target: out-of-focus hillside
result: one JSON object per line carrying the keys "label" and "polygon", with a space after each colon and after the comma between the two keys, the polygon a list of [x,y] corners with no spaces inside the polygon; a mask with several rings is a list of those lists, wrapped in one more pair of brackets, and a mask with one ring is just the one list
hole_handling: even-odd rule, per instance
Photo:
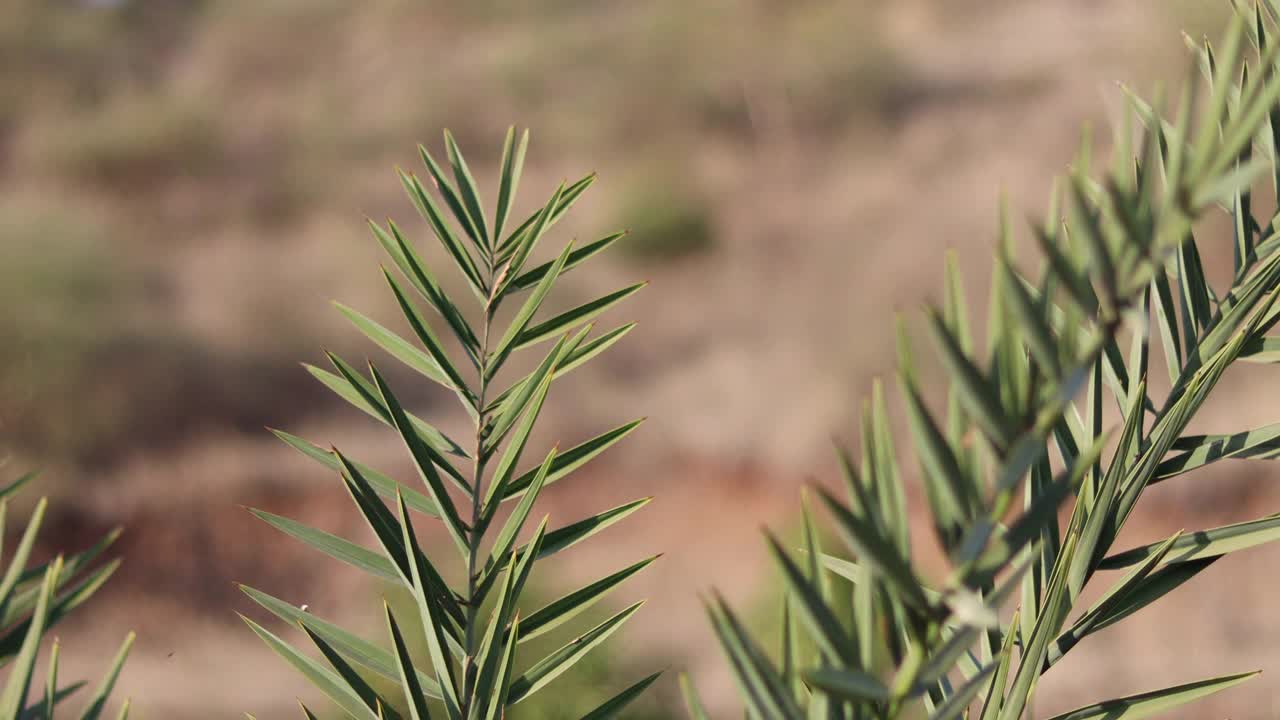
{"label": "out-of-focus hillside", "polygon": [[[656,598],[582,684],[607,686],[626,646],[628,662],[693,669],[714,703],[730,694],[695,595],[713,583],[747,601],[760,583],[759,523],[789,527],[801,482],[830,476],[829,437],[850,437],[861,394],[891,359],[892,310],[911,311],[937,286],[945,248],[958,248],[978,301],[1001,188],[1017,211],[1037,214],[1087,122],[1102,131],[1121,100],[1111,81],[1177,81],[1186,66],[1177,30],[1212,31],[1222,14],[1190,1],[850,0],[542,3],[279,0],[264,3],[160,0],[12,0],[0,13],[0,455],[46,468],[46,491],[58,497],[57,542],[72,545],[126,522],[124,573],[96,604],[105,616],[65,632],[85,650],[116,639],[120,622],[139,628],[142,638],[125,678],[142,717],[282,716],[305,689],[229,612],[250,610],[230,581],[243,580],[374,629],[375,589],[272,533],[239,506],[261,506],[355,535],[360,525],[337,484],[269,436],[264,424],[353,448],[382,467],[408,469],[393,438],[335,400],[297,366],[331,348],[356,359],[372,351],[327,303],[336,298],[388,323],[396,317],[362,218],[391,216],[426,239],[393,175],[394,166],[417,167],[416,142],[438,146],[440,128],[453,128],[483,186],[492,188],[502,134],[510,123],[533,128],[523,196],[530,208],[561,179],[597,170],[602,178],[556,232],[589,240],[625,226],[633,232],[602,271],[569,275],[560,303],[646,277],[653,284],[616,316],[641,326],[605,357],[557,386],[539,442],[575,441],[640,414],[651,417],[635,437],[549,496],[553,513],[655,494],[653,505],[560,565],[570,583],[645,552],[668,553],[630,591]],[[1151,624],[1104,635],[1045,691],[1045,706],[1246,667],[1275,665],[1264,588],[1224,560],[1211,582],[1199,583],[1146,622],[1183,618],[1178,635]],[[1277,494],[1245,476],[1209,493],[1190,486],[1157,493],[1159,528],[1210,525],[1248,502],[1274,504]],[[1217,412],[1225,432],[1276,420],[1273,406],[1227,389]],[[439,393],[424,387],[409,399],[448,431],[465,421]],[[1276,695],[1257,683],[1223,700],[1255,717],[1269,717]],[[1107,648],[1148,642],[1154,669],[1115,667]],[[674,684],[664,680],[646,710],[661,718],[675,702]],[[1200,625],[1197,603],[1240,610]],[[570,712],[549,702],[539,717]]]}

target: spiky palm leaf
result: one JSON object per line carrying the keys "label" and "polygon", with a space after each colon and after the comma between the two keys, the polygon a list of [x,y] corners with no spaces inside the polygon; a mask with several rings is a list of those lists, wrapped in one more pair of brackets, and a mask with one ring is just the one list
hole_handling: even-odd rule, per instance
{"label": "spiky palm leaf", "polygon": [[[562,274],[604,250],[622,235],[615,234],[575,249],[571,242],[548,263],[530,265],[536,248],[567,209],[594,180],[594,175],[557,189],[549,201],[513,230],[507,230],[527,144],[527,132],[517,139],[514,129],[506,135],[495,214],[488,218],[471,172],[451,134],[444,133],[451,178],[424,147],[419,150],[439,200],[415,174],[399,173],[406,191],[474,296],[474,313],[448,295],[422,254],[394,222],[369,224],[398,274],[383,272],[413,335],[407,339],[351,308],[338,307],[364,335],[400,362],[455,394],[475,429],[465,447],[404,408],[383,372],[370,363],[366,372],[331,354],[332,370],[308,369],[336,394],[397,432],[417,471],[418,489],[362,464],[336,449],[327,450],[284,432],[278,436],[337,475],[379,542],[376,550],[263,511],[254,512],[279,529],[322,552],[399,586],[413,598],[414,618],[398,617],[386,608],[387,639],[370,642],[261,591],[244,588],[250,597],[283,620],[300,625],[325,660],[320,662],[251,620],[250,627],[352,718],[441,716],[453,720],[493,720],[553,681],[622,626],[640,605],[633,605],[532,664],[519,657],[519,646],[588,609],[653,560],[642,560],[539,608],[526,607],[525,587],[537,561],[575,545],[639,509],[645,498],[551,530],[544,519],[525,543],[540,493],[626,436],[640,421],[630,422],[564,451],[550,450],[540,463],[524,469],[530,434],[554,381],[606,350],[630,330],[630,325],[594,335],[591,320],[641,287],[636,284],[547,318],[543,305]],[[466,581],[450,587],[440,569],[447,558],[425,551],[414,528],[428,522],[441,522],[457,551]],[[501,371],[514,353],[554,340],[534,369],[501,387]],[[652,676],[621,691],[586,717],[613,717],[652,681]],[[399,689],[388,698],[365,678],[375,676]],[[425,643],[429,657],[425,663],[409,651]],[[436,327],[447,328],[455,346],[446,345]],[[511,308],[505,325],[497,321],[502,308]]]}
{"label": "spiky palm leaf", "polygon": [[[1087,143],[1065,183],[1065,205],[1055,193],[1047,221],[1033,230],[1046,259],[1038,273],[1025,274],[1014,265],[1010,225],[1002,217],[984,347],[975,347],[959,273],[948,263],[944,304],[928,313],[928,324],[950,384],[945,416],[929,408],[904,333],[897,375],[933,528],[951,563],[948,577],[931,587],[916,569],[884,395],[878,383],[864,412],[861,462],[840,455],[849,496],[845,502],[818,491],[852,557],[824,553],[811,533],[800,556],[769,539],[787,587],[783,657],[771,658],[719,597],[707,607],[750,715],[756,718],[914,718],[920,705],[935,719],[1013,720],[1026,715],[1041,676],[1088,635],[1121,621],[1192,578],[1222,555],[1280,538],[1280,520],[1273,517],[1166,538],[1119,553],[1115,541],[1147,487],[1223,459],[1274,457],[1278,432],[1272,427],[1221,435],[1189,435],[1185,430],[1229,366],[1240,359],[1274,363],[1280,341],[1267,335],[1280,317],[1280,222],[1255,217],[1252,180],[1267,168],[1280,201],[1280,47],[1274,3],[1239,11],[1222,47],[1193,46],[1209,97],[1197,105],[1195,77],[1182,92],[1172,119],[1163,118],[1163,101],[1145,102],[1130,93],[1142,140],[1133,144],[1131,122],[1118,130],[1114,165],[1100,182],[1092,179]],[[1139,718],[1230,687],[1253,675],[1245,672],[1082,707],[1065,718]],[[1229,287],[1214,289],[1206,279],[1192,224],[1221,207],[1234,224],[1235,272]],[[1083,591],[1099,569],[1130,568],[1091,608],[1078,607]],[[1149,377],[1153,341],[1164,356],[1172,390],[1154,394]],[[1116,403],[1123,418],[1117,433],[1104,432],[1104,405]],[[849,594],[831,591],[833,576],[853,584]],[[692,717],[706,716],[690,692]],[[1063,503],[1072,509],[1064,527],[1058,520]]]}
{"label": "spiky palm leaf", "polygon": [[[86,683],[59,684],[60,645],[56,639],[51,643],[47,664],[47,675],[42,687],[33,693],[36,666],[43,642],[50,629],[82,605],[102,587],[119,566],[119,559],[97,566],[98,561],[119,535],[119,530],[111,532],[90,548],[69,557],[60,555],[46,564],[28,566],[47,508],[47,500],[42,498],[35,507],[0,579],[0,668],[6,668],[6,676],[0,689],[0,717],[30,720],[55,718],[61,703],[84,687]],[[130,632],[80,716],[82,720],[96,720],[103,717],[108,700],[134,639]],[[3,536],[10,499],[24,486],[36,477],[36,473],[27,473],[0,489],[0,540]],[[130,706],[127,700],[118,711],[118,718],[127,718]]]}

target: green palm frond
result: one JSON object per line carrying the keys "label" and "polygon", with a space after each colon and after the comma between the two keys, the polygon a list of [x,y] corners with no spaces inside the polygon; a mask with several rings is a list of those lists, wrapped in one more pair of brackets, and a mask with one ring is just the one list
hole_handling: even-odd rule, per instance
{"label": "green palm frond", "polygon": [[[1277,428],[1230,428],[1222,435],[1187,434],[1187,428],[1228,368],[1238,360],[1270,362],[1280,340],[1267,335],[1280,319],[1280,223],[1255,211],[1280,197],[1254,202],[1254,180],[1264,173],[1280,179],[1280,35],[1270,5],[1244,9],[1241,2],[1224,44],[1193,48],[1204,77],[1191,79],[1167,118],[1163,100],[1145,101],[1127,89],[1133,112],[1117,133],[1113,166],[1096,176],[1085,144],[1043,224],[1032,229],[1045,260],[1033,273],[1015,264],[1013,232],[1002,215],[984,344],[974,343],[960,275],[949,261],[943,303],[927,312],[927,324],[949,384],[945,413],[935,412],[915,371],[915,355],[903,332],[899,347],[899,389],[933,530],[950,563],[942,581],[926,581],[913,557],[896,446],[879,383],[863,413],[861,460],[841,451],[847,499],[818,490],[847,555],[806,543],[806,555],[795,555],[770,535],[769,545],[785,582],[784,650],[775,661],[739,622],[727,602],[717,596],[707,607],[750,718],[918,718],[1013,720],[1027,715],[1042,675],[1091,634],[1129,617],[1208,568],[1219,557],[1280,538],[1280,520],[1273,516],[1171,536],[1133,549],[1114,547],[1146,488],[1227,459],[1267,459],[1280,455]],[[1138,718],[1159,712],[1244,682],[1248,672],[1088,705],[1059,718]],[[1196,221],[1224,211],[1233,226],[1234,272],[1229,286],[1209,283],[1201,258],[1212,249],[1195,238]],[[1092,607],[1076,609],[1099,569],[1129,570]],[[1171,382],[1170,392],[1154,393],[1149,378],[1153,339]],[[1114,432],[1104,428],[1105,405],[1113,401],[1123,416]],[[852,593],[827,592],[828,577],[853,583]],[[692,717],[705,716],[690,691]]]}
{"label": "green palm frond", "polygon": [[[508,709],[547,686],[620,628],[640,607],[634,604],[542,658],[523,658],[537,643],[524,644],[587,612],[624,581],[644,569],[654,558],[642,559],[537,608],[524,591],[538,560],[568,549],[621,520],[649,501],[644,498],[551,530],[533,517],[542,489],[566,477],[637,428],[638,419],[567,449],[539,453],[542,461],[530,464],[530,435],[556,380],[602,353],[630,331],[632,324],[597,334],[591,321],[642,287],[635,284],[554,315],[543,306],[564,273],[601,253],[623,235],[619,232],[578,248],[568,243],[553,261],[529,267],[537,245],[595,177],[561,187],[528,220],[507,232],[529,137],[511,130],[504,145],[495,214],[490,219],[466,160],[451,134],[445,133],[448,173],[426,148],[420,148],[430,183],[401,170],[400,180],[449,260],[475,296],[471,306],[448,295],[425,255],[395,222],[369,223],[374,237],[392,260],[384,275],[412,334],[403,336],[354,309],[337,306],[354,326],[389,356],[452,392],[472,421],[473,435],[459,444],[404,407],[386,374],[372,363],[364,371],[331,354],[334,372],[309,366],[307,370],[339,396],[397,433],[415,467],[416,480],[399,479],[280,430],[276,435],[340,479],[379,543],[376,550],[262,510],[252,511],[274,527],[321,552],[401,588],[413,600],[411,612],[386,610],[388,637],[380,641],[364,639],[291,604],[249,587],[243,590],[273,615],[300,626],[321,657],[306,653],[250,619],[249,627],[350,717],[477,720],[506,717]],[[423,547],[413,526],[440,521],[459,554],[456,559]],[[652,675],[618,692],[585,717],[613,717],[656,679]],[[510,358],[550,340],[533,370],[520,377],[501,378]],[[465,579],[455,586],[444,580],[457,574]],[[462,573],[446,572],[446,564],[461,565]],[[415,656],[413,648],[426,646],[427,657]]]}

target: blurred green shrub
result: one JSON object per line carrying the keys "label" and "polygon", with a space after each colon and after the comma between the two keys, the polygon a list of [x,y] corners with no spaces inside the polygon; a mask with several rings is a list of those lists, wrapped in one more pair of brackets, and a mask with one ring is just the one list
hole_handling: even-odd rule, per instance
{"label": "blurred green shrub", "polygon": [[181,176],[205,174],[214,167],[219,158],[220,138],[215,116],[205,108],[161,97],[121,97],[96,112],[81,114],[65,125],[54,127],[42,137],[38,154],[47,164],[72,177],[91,182],[104,188],[132,192]]}
{"label": "blurred green shrub", "polygon": [[86,464],[107,462],[140,447],[166,446],[203,425],[257,431],[266,423],[278,423],[332,404],[328,394],[298,375],[287,342],[274,354],[251,347],[221,351],[173,326],[163,311],[167,291],[146,269],[121,254],[113,226],[96,215],[77,215],[23,195],[0,202],[0,350],[0,448],[50,461]]}
{"label": "blurred green shrub", "polygon": [[629,233],[618,243],[623,255],[638,261],[653,262],[674,261],[711,252],[717,242],[711,206],[700,200],[695,192],[682,192],[667,181],[648,184],[624,199],[624,205],[620,213]]}
{"label": "blurred green shrub", "polygon": [[82,395],[85,376],[92,372],[92,359],[126,330],[132,293],[130,272],[107,250],[110,241],[102,237],[102,228],[85,219],[38,204],[26,204],[18,200],[0,205],[0,305],[6,309],[0,316],[0,367],[0,423],[7,441],[41,452],[74,446],[91,417],[102,410],[92,394]]}
{"label": "blurred green shrub", "polygon": [[116,2],[56,0],[7,0],[0,15],[0,128],[35,113],[66,116],[98,105],[122,87],[134,88],[151,85],[164,70],[166,55],[185,44],[189,29],[207,3],[202,0],[171,2],[164,0],[123,0]]}
{"label": "blurred green shrub", "polygon": [[0,314],[0,324],[6,337],[15,339],[14,345],[30,351],[30,343],[75,351],[94,345],[119,330],[118,311],[127,293],[127,275],[118,256],[107,252],[111,240],[103,235],[102,226],[76,215],[38,204],[26,205],[17,200],[0,206],[0,301],[17,311]]}

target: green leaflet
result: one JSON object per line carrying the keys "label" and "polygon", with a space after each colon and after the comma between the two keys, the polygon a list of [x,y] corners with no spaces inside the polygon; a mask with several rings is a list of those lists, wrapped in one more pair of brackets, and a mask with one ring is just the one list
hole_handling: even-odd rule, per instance
{"label": "green leaflet", "polygon": [[928,411],[913,379],[904,374],[900,378],[914,440],[924,473],[924,478],[940,537],[949,551],[962,533],[963,522],[973,514],[977,499],[971,492],[973,488],[950,445]]}
{"label": "green leaflet", "polygon": [[[437,471],[437,458],[414,430],[402,408],[382,377],[374,367],[370,365],[370,371],[394,424],[411,456],[418,472],[428,489],[428,494],[436,507],[460,550],[466,546],[466,528]],[[345,470],[349,473],[354,469],[344,461]],[[339,453],[339,461],[344,460]]]}
{"label": "green leaflet", "polygon": [[813,686],[829,694],[856,701],[883,702],[889,700],[889,691],[880,681],[873,676],[862,672],[847,670],[821,669],[805,673],[805,680]]}
{"label": "green leaflet", "polygon": [[[0,580],[0,599],[7,603],[12,596],[14,590],[25,569],[44,518],[48,504],[47,498],[41,498],[33,511],[16,550],[4,575]],[[62,561],[58,561],[59,572],[53,576],[52,581],[56,583],[61,570]],[[48,581],[49,577],[47,568],[44,578]]]}
{"label": "green leaflet", "polygon": [[419,677],[406,643],[389,605],[383,603],[389,632],[395,652],[395,662],[400,682],[409,705],[410,717],[414,720],[429,720],[430,716],[424,687],[426,678]]}
{"label": "green leaflet", "polygon": [[[1249,548],[1280,539],[1280,515],[1273,515],[1261,519],[1184,534],[1175,540],[1169,552],[1166,563],[1185,562],[1224,555],[1228,553]],[[1158,550],[1161,544],[1157,543],[1131,549],[1105,558],[1100,562],[1099,569],[1116,569],[1139,563]]]}
{"label": "green leaflet", "polygon": [[819,489],[819,495],[835,518],[838,526],[846,540],[865,561],[878,569],[905,601],[919,608],[928,604],[921,584],[907,562],[897,550],[872,527],[847,511],[824,490]]}
{"label": "green leaflet", "polygon": [[40,594],[32,616],[32,620],[25,632],[20,650],[14,660],[3,689],[0,693],[0,717],[16,717],[21,709],[26,706],[26,699],[33,675],[40,643],[48,616],[48,609],[58,577],[62,570],[61,560],[56,560],[45,573]]}
{"label": "green leaflet", "polygon": [[679,677],[679,683],[684,701],[691,720],[710,720],[695,687],[687,674],[681,673]]}
{"label": "green leaflet", "polygon": [[[595,338],[574,343],[572,348],[556,366],[553,379],[559,379],[565,375],[606,350],[623,337],[635,327],[635,323],[631,323],[602,334]],[[506,401],[529,383],[533,376],[533,372],[518,381],[501,393],[485,408],[488,413],[500,413]],[[584,337],[593,329],[589,326],[581,333]]]}
{"label": "green leaflet", "polygon": [[535,421],[542,402],[548,390],[556,369],[566,352],[580,342],[583,334],[571,339],[562,339],[548,354],[541,364],[529,375],[519,388],[503,405],[500,410],[496,412],[485,439],[486,453],[492,453],[503,440],[508,432],[526,410],[532,406],[526,422],[531,425]]}
{"label": "green leaflet", "polygon": [[749,710],[758,718],[778,718],[782,720],[801,720],[801,712],[775,668],[750,636],[722,598],[717,597],[706,603],[706,608],[722,647],[729,659],[733,673]]}
{"label": "green leaflet", "polygon": [[437,380],[456,394],[464,407],[471,411],[476,409],[476,400],[472,391],[450,358],[442,343],[399,282],[384,268],[383,275],[394,294],[404,316],[414,333],[429,355],[432,362],[443,376],[443,381]]}
{"label": "green leaflet", "polygon": [[653,497],[648,497],[632,501],[549,532],[548,532],[540,550],[539,559],[546,557],[569,548],[620,521],[624,519],[650,502]]}
{"label": "green leaflet", "polygon": [[1241,354],[1241,359],[1251,362],[1260,363],[1273,363],[1280,362],[1280,337],[1261,337],[1249,340],[1245,345]]}
{"label": "green leaflet", "polygon": [[502,233],[511,208],[511,204],[518,186],[522,171],[530,133],[527,129],[521,134],[518,145],[515,144],[515,127],[508,129],[502,156],[499,191],[493,226],[493,245],[497,244],[498,239],[502,237]]}
{"label": "green leaflet", "polygon": [[929,716],[929,720],[957,720],[963,716],[975,698],[988,683],[989,676],[996,668],[996,664],[989,663],[948,696],[943,704],[939,705]]}
{"label": "green leaflet", "polygon": [[[460,690],[458,673],[446,652],[447,645],[446,634],[447,613],[445,606],[449,596],[438,593],[436,588],[427,589],[437,575],[421,552],[412,552],[409,562],[411,580],[410,589],[419,609],[419,619],[423,626],[432,666],[435,671],[443,703],[451,720],[462,720],[462,710],[459,704]],[[420,547],[404,502],[400,500],[398,508],[403,546],[411,549]]]}
{"label": "green leaflet", "polygon": [[[394,498],[397,492],[402,493],[410,507],[419,512],[438,517],[439,512],[433,501],[417,491],[403,486],[384,474],[359,462],[352,461],[353,465],[368,481],[378,494],[388,499]],[[341,472],[341,464],[333,452],[324,450],[318,446],[283,431],[273,429],[270,431],[284,442],[303,454],[335,472]]]}
{"label": "green leaflet", "polygon": [[365,703],[366,707],[377,713],[379,717],[388,720],[399,720],[399,714],[394,711],[391,705],[375,691],[354,668],[320,636],[311,630],[303,623],[301,628],[349,688]]}
{"label": "green leaflet", "polygon": [[517,641],[515,633],[501,631],[508,617],[515,621],[511,627],[518,633],[518,619],[513,617],[514,604],[518,601],[516,586],[518,573],[515,557],[507,557],[506,562],[505,581],[494,608],[491,612],[485,632],[474,657],[473,670],[465,674],[463,692],[469,706],[468,715],[478,717],[488,714],[489,706],[496,704],[493,690],[495,679],[505,671],[501,668],[511,653],[508,645]]}
{"label": "green leaflet", "polygon": [[581,720],[605,720],[616,717],[628,705],[655,681],[662,673],[653,674],[630,686],[608,700],[581,718]]}
{"label": "green leaflet", "polygon": [[1107,623],[1125,615],[1156,599],[1169,589],[1155,579],[1151,573],[1165,557],[1180,533],[1166,541],[1149,557],[1112,588],[1066,631],[1056,639],[1046,655],[1046,668],[1058,660],[1077,643],[1087,635],[1100,629]]}
{"label": "green leaflet", "polygon": [[1249,672],[1190,683],[1086,706],[1054,717],[1049,720],[1136,720],[1160,713],[1237,685],[1256,676],[1259,672]]}
{"label": "green leaflet", "polygon": [[358,568],[377,578],[394,581],[400,578],[393,564],[382,555],[339,537],[281,516],[275,515],[262,510],[250,509],[251,513],[284,533],[333,558]]}
{"label": "green leaflet", "polygon": [[46,720],[52,719],[53,709],[57,702],[58,686],[57,676],[60,654],[60,643],[56,638],[51,647],[45,692],[42,702],[44,708],[39,715]]}
{"label": "green leaflet", "polygon": [[[866,569],[859,566],[852,562],[825,553],[820,555],[820,561],[823,568],[838,576],[842,577],[856,585],[864,582],[867,575]],[[941,599],[943,594],[927,586],[922,585],[921,590],[926,597],[933,601]]]}
{"label": "green leaflet", "polygon": [[[85,575],[84,571],[93,565],[120,535],[121,530],[117,529],[109,533],[88,549],[63,560],[63,570],[54,589],[56,598],[50,613],[50,627],[69,610],[65,605],[72,598],[82,594],[87,598],[109,577],[120,564],[119,560],[109,561]],[[9,627],[32,610],[37,602],[40,589],[38,581],[42,579],[51,563],[44,563],[28,568],[19,575],[15,591],[5,599],[0,617],[0,627]]]}
{"label": "green leaflet", "polygon": [[1161,462],[1157,468],[1153,482],[1164,480],[1209,464],[1221,459],[1234,458],[1273,458],[1280,449],[1280,422],[1256,430],[1228,435],[1198,435],[1179,438],[1173,445],[1174,449],[1181,452]]}
{"label": "green leaflet", "polygon": [[[509,294],[510,285],[519,275],[533,250],[553,222],[552,216],[565,191],[565,186],[561,184],[548,202],[533,218],[534,222],[521,232],[510,252],[503,254],[503,263],[494,280],[495,286],[485,308],[491,315]],[[552,268],[557,274],[567,260],[563,254],[553,264]],[[554,281],[553,275],[550,271],[539,281],[538,286],[542,286],[550,281]],[[490,370],[496,369],[501,363],[499,355],[498,361],[490,361]],[[569,252],[573,243],[571,242],[565,252]]]}
{"label": "green leaflet", "polygon": [[[613,244],[627,235],[627,232],[616,232],[580,247],[571,252],[561,271],[562,274],[609,248]],[[512,281],[509,288],[513,291],[527,289],[538,284],[547,273],[554,265],[555,261],[549,261],[525,272]]]}
{"label": "green leaflet", "polygon": [[369,222],[376,238],[392,258],[405,276],[446,321],[467,352],[474,365],[478,367],[480,344],[472,328],[459,309],[440,286],[422,258],[393,222],[389,220],[390,236],[375,223]]}
{"label": "green leaflet", "polygon": [[[598,177],[593,173],[576,181],[556,194],[554,204],[549,206],[551,210],[545,222],[544,231],[554,225],[595,181]],[[505,259],[518,250],[521,241],[531,229],[542,220],[543,210],[535,212],[513,231],[508,236],[499,246],[499,259]]]}
{"label": "green leaflet", "polygon": [[430,587],[434,597],[452,623],[447,623],[445,629],[452,637],[454,625],[461,622],[463,613],[452,591],[448,589],[440,575],[426,558],[420,546],[405,541],[406,530],[404,526],[408,517],[407,507],[402,496],[396,496],[400,517],[393,515],[376,495],[362,475],[339,455],[344,464],[344,483],[355,504],[396,569],[400,582],[407,587],[415,585],[414,575],[421,575],[424,583]]}
{"label": "green leaflet", "polygon": [[495,697],[489,698],[485,720],[498,720],[502,717],[509,698],[512,676],[514,672],[517,642],[520,632],[519,627],[521,619],[517,616],[513,619],[507,642],[507,650],[499,668],[497,683],[498,691]]}
{"label": "green leaflet", "polygon": [[[1065,605],[1067,601],[1067,566],[1059,563],[1047,585],[1043,609],[1036,617],[1031,636],[1023,639],[1023,657],[1014,676],[1009,694],[1002,705],[999,716],[1002,720],[1011,720],[1020,717],[1023,713],[1040,672],[1040,667],[1047,652],[1049,641],[1058,634],[1060,626],[1066,615]],[[1069,558],[1076,548],[1076,538],[1072,535],[1064,546],[1063,554]]]}
{"label": "green leaflet", "polygon": [[770,551],[782,571],[783,577],[797,608],[799,617],[805,621],[811,636],[828,658],[846,665],[857,665],[856,653],[834,613],[823,599],[821,589],[812,584],[797,565],[788,557],[776,539],[770,534],[766,534]]}
{"label": "green leaflet", "polygon": [[377,714],[369,709],[357,693],[338,675],[293,647],[272,633],[246,617],[241,616],[242,620],[275,652],[283,658],[319,690],[352,717],[362,720],[378,720]]}
{"label": "green leaflet", "polygon": [[993,720],[998,717],[1003,708],[1004,696],[1012,660],[1012,653],[1015,642],[1021,644],[1022,639],[1031,635],[1021,633],[1021,609],[1015,609],[997,656],[995,673],[992,677],[983,702],[979,720]]}
{"label": "green leaflet", "polygon": [[[548,469],[555,456],[554,448],[546,457],[528,493],[524,495],[504,524],[496,538],[490,553],[489,574],[496,572],[496,568],[505,562],[515,543],[517,537],[529,515],[545,480]],[[482,580],[479,586],[483,587],[489,583]]]}
{"label": "green leaflet", "polygon": [[7,499],[40,475],[38,471],[28,471],[15,480],[0,488],[0,499]]}
{"label": "green leaflet", "polygon": [[[449,160],[465,210],[465,226],[469,229],[482,251],[491,251],[492,247],[486,225],[485,216],[477,187],[465,160],[461,153],[453,136],[449,131],[445,129],[444,136]],[[439,184],[440,178],[432,161],[431,170]],[[461,222],[464,217],[459,217]]]}
{"label": "green leaflet", "polygon": [[573,329],[579,325],[587,322],[644,288],[648,283],[637,283],[566,311],[538,324],[526,328],[520,332],[516,342],[517,349],[527,347]]}
{"label": "green leaflet", "polygon": [[487,359],[486,375],[492,375],[500,367],[511,352],[520,347],[519,339],[526,329],[554,284],[564,266],[572,247],[571,242],[564,250],[551,268],[542,279],[519,309]]}
{"label": "green leaflet", "polygon": [[[53,598],[44,623],[44,628],[46,632],[55,626],[69,614],[89,600],[110,578],[120,566],[121,560],[114,560],[93,571],[67,587]],[[19,651],[22,643],[34,620],[34,614],[8,628],[0,642],[0,664],[10,662]],[[62,576],[68,574],[65,569],[59,576],[59,583],[63,580]],[[39,593],[43,593],[43,587],[32,588]]]}
{"label": "green leaflet", "polygon": [[953,386],[961,404],[997,446],[1009,446],[1011,439],[1008,424],[998,398],[993,393],[988,381],[966,356],[957,338],[953,336],[943,320],[936,312],[930,316],[932,322],[931,327],[944,364],[953,381]]}
{"label": "green leaflet", "polygon": [[[488,296],[488,290],[482,278],[478,265],[450,228],[436,205],[417,177],[400,171],[399,174],[402,184],[421,214],[428,222],[436,236],[449,253],[459,271],[466,279],[477,297],[482,299]],[[452,210],[456,207],[456,200],[451,196],[452,190],[450,184],[446,181],[439,186]],[[420,153],[431,169],[435,169],[425,149],[420,146]]]}
{"label": "green leaflet", "polygon": [[[553,378],[553,373],[548,371],[538,385],[530,388],[529,407],[515,429],[515,433],[502,453],[484,500],[484,508],[481,515],[484,527],[495,514],[504,498],[508,497],[508,490],[517,465],[527,444],[532,428],[538,417]],[[541,467],[536,471],[530,481],[530,486],[541,475],[543,483],[552,468],[549,463],[545,468]],[[553,368],[563,349],[563,345],[558,345],[549,358],[548,369]],[[490,447],[489,453],[497,448]]]}
{"label": "green leaflet", "polygon": [[335,306],[356,327],[376,344],[398,360],[441,385],[453,389],[451,381],[436,360],[393,332],[355,310],[336,302]]}
{"label": "green leaflet", "polygon": [[[316,367],[303,364],[306,370],[342,398],[357,408],[388,425],[392,425],[390,417],[373,384],[360,373],[335,355],[329,354],[330,360],[339,371],[337,375]],[[466,458],[470,457],[459,445],[419,418],[410,414],[410,420],[424,441],[439,452]]]}
{"label": "green leaflet", "polygon": [[660,556],[653,556],[618,571],[574,591],[529,614],[522,622],[520,642],[528,641],[554,629],[597,603],[623,582],[647,567]]}
{"label": "green leaflet", "polygon": [[511,683],[508,699],[508,705],[514,705],[539,690],[567,670],[589,652],[603,642],[628,620],[644,603],[638,602],[623,610],[537,662]]}
{"label": "green leaflet", "polygon": [[[135,633],[130,632],[126,637],[115,655],[107,672],[102,679],[81,716],[82,720],[96,720],[102,716],[109,696],[117,683],[120,673],[136,639]],[[130,702],[126,700],[123,704],[117,717],[122,718],[127,717]]]}
{"label": "green leaflet", "polygon": [[[349,660],[387,679],[400,680],[400,669],[394,656],[386,650],[349,632],[330,622],[261,591],[241,585],[240,590],[271,613],[292,625],[302,624],[311,632],[322,638],[331,646]],[[435,680],[419,672],[415,672],[414,681],[431,697],[439,697],[439,689]]]}
{"label": "green leaflet", "polygon": [[[546,483],[550,484],[565,477],[621,440],[642,424],[644,419],[632,421],[593,438],[558,454],[549,471]],[[504,487],[504,499],[515,498],[527,490],[536,472],[536,468],[519,475]]]}
{"label": "green leaflet", "polygon": [[1190,580],[1217,561],[1220,556],[1216,556],[1171,564],[1159,568],[1144,578],[1143,582],[1126,595],[1121,603],[1109,608],[1097,620],[1094,630],[1101,630],[1129,616]]}

